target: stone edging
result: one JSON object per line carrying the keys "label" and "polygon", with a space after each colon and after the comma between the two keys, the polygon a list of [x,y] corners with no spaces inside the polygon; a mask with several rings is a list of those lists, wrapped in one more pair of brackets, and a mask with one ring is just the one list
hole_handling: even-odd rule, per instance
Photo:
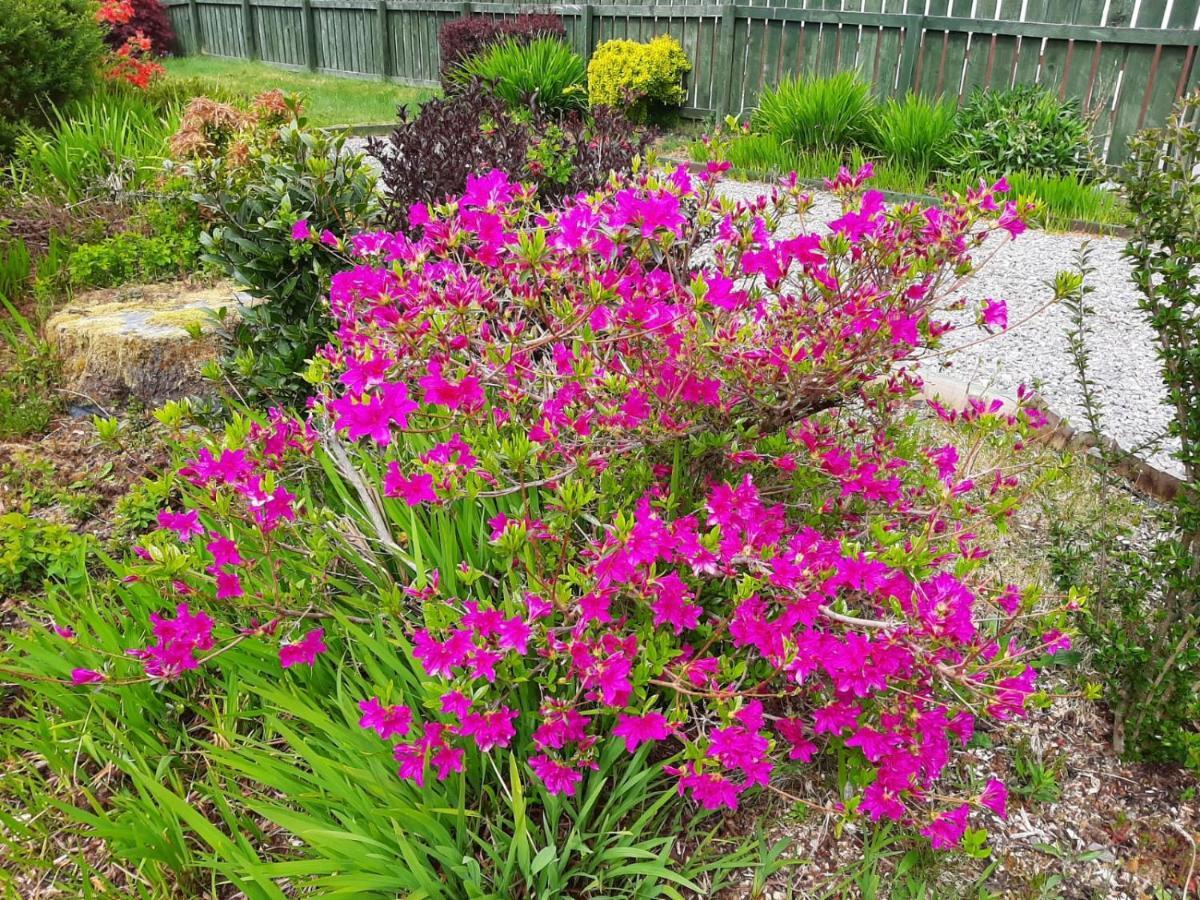
{"label": "stone edging", "polygon": [[[1111,469],[1126,480],[1134,490],[1161,502],[1171,502],[1186,483],[1181,479],[1156,467],[1125,450],[1112,438],[1078,430],[1069,425],[1065,417],[1051,409],[1042,396],[1034,394],[1033,404],[1046,416],[1047,424],[1035,440],[1055,450],[1085,453],[1099,459],[1102,453],[1116,460]],[[1013,398],[995,393],[972,393],[965,383],[939,375],[935,376],[921,376],[924,382],[921,395],[928,400],[936,400],[943,405],[957,411],[963,410],[971,399],[978,399],[987,404],[1000,400],[1004,411],[1016,410],[1017,404]]]}

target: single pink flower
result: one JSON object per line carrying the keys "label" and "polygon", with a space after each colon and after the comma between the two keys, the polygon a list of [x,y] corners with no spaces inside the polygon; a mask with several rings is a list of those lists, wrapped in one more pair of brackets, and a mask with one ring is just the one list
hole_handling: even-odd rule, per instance
{"label": "single pink flower", "polygon": [[175,513],[167,510],[159,511],[157,519],[159,527],[174,531],[181,541],[188,542],[194,536],[199,536],[205,533],[204,527],[200,524],[197,512],[193,510]]}
{"label": "single pink flower", "polygon": [[1007,812],[1008,790],[1005,784],[998,779],[992,778],[987,782],[979,802],[1002,819],[1007,819]]}
{"label": "single pink flower", "polygon": [[84,685],[100,683],[106,681],[106,676],[102,673],[94,670],[83,668],[75,668],[71,670],[71,679],[73,684],[78,685]]}
{"label": "single pink flower", "polygon": [[376,731],[380,738],[386,740],[394,736],[406,736],[410,728],[412,719],[411,709],[403,705],[384,706],[375,696],[368,700],[360,701],[359,707],[363,714],[359,721],[360,727]]}
{"label": "single pink flower", "polygon": [[300,664],[314,665],[316,657],[328,649],[323,640],[324,628],[316,628],[306,633],[300,641],[292,643],[284,643],[279,650],[280,665],[285,669]]}
{"label": "single pink flower", "polygon": [[415,506],[425,503],[436,503],[438,498],[433,486],[433,477],[426,473],[416,473],[410,477],[403,475],[397,462],[392,461],[389,465],[384,481],[385,496],[403,499],[408,506]]}
{"label": "single pink flower", "polygon": [[650,712],[640,716],[620,715],[612,733],[614,737],[623,738],[627,752],[634,753],[644,743],[664,739],[671,735],[673,730],[665,715],[657,712]]}
{"label": "single pink flower", "polygon": [[530,757],[528,761],[530,767],[542,782],[550,794],[573,796],[579,783],[582,779],[582,773],[563,763],[556,761],[545,755],[536,755]]}
{"label": "single pink flower", "polygon": [[1008,328],[1008,314],[1006,301],[996,299],[987,299],[981,313],[981,321],[984,326],[995,327],[1002,331]]}
{"label": "single pink flower", "polygon": [[932,849],[950,849],[958,846],[966,829],[969,810],[969,804],[963,804],[955,809],[938,814],[929,825],[922,829],[920,833],[930,839]]}

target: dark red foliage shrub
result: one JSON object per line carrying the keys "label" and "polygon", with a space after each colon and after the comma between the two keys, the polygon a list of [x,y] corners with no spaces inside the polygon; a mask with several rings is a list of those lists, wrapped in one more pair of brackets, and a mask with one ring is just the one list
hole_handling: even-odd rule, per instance
{"label": "dark red foliage shrub", "polygon": [[103,40],[114,51],[124,47],[129,39],[140,32],[151,41],[151,53],[156,56],[169,55],[177,50],[176,38],[167,12],[159,0],[131,0],[133,13],[128,22],[109,24]]}
{"label": "dark red foliage shrub", "polygon": [[449,91],[451,85],[447,76],[455,65],[478,54],[492,44],[510,38],[526,43],[540,37],[557,37],[565,40],[566,33],[561,17],[552,13],[529,13],[501,20],[480,16],[469,16],[449,21],[439,28],[440,74],[443,87]]}
{"label": "dark red foliage shrub", "polygon": [[554,13],[528,13],[502,20],[498,24],[499,35],[501,39],[514,38],[527,42],[540,37],[556,37],[565,41],[566,35],[565,28],[560,16]]}
{"label": "dark red foliage shrub", "polygon": [[581,191],[591,191],[606,181],[612,171],[627,172],[634,157],[644,150],[649,137],[615,110],[599,110],[594,118],[577,113],[561,118],[531,107],[514,115],[486,85],[474,81],[455,95],[428,101],[414,118],[401,109],[399,125],[388,138],[371,140],[367,149],[381,163],[386,199],[388,229],[407,230],[409,207],[419,203],[438,203],[464,190],[468,176],[496,169],[511,173],[515,180],[535,184],[541,203],[552,204]]}

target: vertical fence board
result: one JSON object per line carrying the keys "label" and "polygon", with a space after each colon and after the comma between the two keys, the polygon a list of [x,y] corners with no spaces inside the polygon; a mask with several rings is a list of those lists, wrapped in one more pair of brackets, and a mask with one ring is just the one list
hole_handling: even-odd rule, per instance
{"label": "vertical fence board", "polygon": [[776,84],[796,75],[802,64],[802,25],[793,21],[786,21],[781,23],[782,33]]}
{"label": "vertical fence board", "polygon": [[737,15],[734,11],[734,6],[731,2],[727,8],[729,12],[727,17],[722,23],[723,32],[720,43],[727,45],[728,53],[725,57],[728,61],[727,74],[727,86],[725,92],[727,99],[725,110],[726,114],[740,116],[745,108],[743,103],[745,74],[745,43],[748,19]]}
{"label": "vertical fence board", "polygon": [[986,83],[989,65],[993,58],[993,33],[991,24],[996,19],[996,0],[974,0],[966,11],[974,20],[968,40],[961,80],[954,94],[960,102]]}
{"label": "vertical fence board", "polygon": [[[1155,82],[1160,75],[1162,47],[1143,45],[1129,48],[1126,54],[1121,79],[1121,92],[1113,117],[1110,154],[1115,161],[1123,161],[1127,156],[1128,139],[1138,128]],[[1166,0],[1142,0],[1132,25],[1156,28],[1160,26],[1166,12]]]}
{"label": "vertical fence board", "polygon": [[[881,76],[879,65],[879,57],[881,28],[863,25],[858,27],[856,66],[872,86],[877,97],[885,97],[890,93],[891,87]],[[879,13],[883,11],[883,0],[861,0],[858,4],[851,7],[861,12],[872,12]]]}
{"label": "vertical fence board", "polygon": [[938,81],[937,95],[953,100],[959,97],[965,67],[969,64],[969,59],[973,35],[976,29],[972,14],[972,0],[952,0],[948,6],[947,15],[960,17],[963,21],[959,30],[948,31],[945,39],[945,56]]}
{"label": "vertical fence board", "polygon": [[[1099,97],[1104,99],[1103,110],[1097,119],[1097,132],[1099,137],[1106,140],[1106,159],[1118,163],[1125,159],[1124,144],[1115,132],[1118,114],[1123,103],[1131,97],[1136,98],[1131,102],[1140,102],[1140,95],[1124,77],[1124,69],[1132,49],[1139,53],[1145,48],[1116,43],[1102,43],[1100,53],[1097,80]],[[1111,0],[1104,25],[1120,27],[1130,26],[1137,0]]]}
{"label": "vertical fence board", "polygon": [[[1009,35],[993,35],[988,48],[989,58],[987,70],[982,87],[990,89],[1006,89],[1012,85],[1019,46],[1019,38]],[[1022,0],[998,0],[994,10],[994,16],[997,20],[1014,21],[1021,19]]]}
{"label": "vertical fence board", "polygon": [[[878,31],[876,51],[875,78],[878,84],[877,93],[880,98],[891,96],[896,93],[900,72],[902,40],[905,34],[900,28],[882,27]],[[882,0],[879,11],[883,13],[903,11],[903,5],[895,0]],[[900,91],[908,90],[908,86],[900,86]]]}
{"label": "vertical fence board", "polygon": [[[949,32],[923,29],[914,79],[914,91],[932,98],[938,94],[946,60]],[[928,0],[925,6],[925,13],[930,16],[949,16],[950,0]]]}
{"label": "vertical fence board", "polygon": [[[1012,84],[1036,84],[1040,65],[1043,39],[1034,37],[1019,37],[1016,44]],[[1029,0],[1025,6],[1024,20],[1030,22],[1046,22],[1049,14],[1048,9],[1053,1],[1062,3],[1062,0]]]}

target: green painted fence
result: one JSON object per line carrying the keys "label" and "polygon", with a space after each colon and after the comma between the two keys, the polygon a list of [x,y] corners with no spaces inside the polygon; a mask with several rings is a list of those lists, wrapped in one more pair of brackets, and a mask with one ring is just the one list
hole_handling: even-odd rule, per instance
{"label": "green painted fence", "polygon": [[1140,127],[1161,124],[1177,97],[1200,86],[1200,0],[774,0],[745,3],[612,2],[552,4],[407,0],[165,0],[183,53],[255,59],[286,67],[386,79],[424,85],[438,83],[438,27],[466,13],[499,17],[550,9],[563,16],[569,40],[586,56],[600,43],[615,37],[642,40],[667,32],[678,39],[692,61],[685,114],[700,117],[740,114],[753,108],[761,91],[790,74],[822,74],[857,68],[884,98],[912,90],[961,100],[977,88],[1040,84],[1066,98],[1077,98],[1096,120],[1097,135],[1111,164],[1125,159],[1127,138]]}

